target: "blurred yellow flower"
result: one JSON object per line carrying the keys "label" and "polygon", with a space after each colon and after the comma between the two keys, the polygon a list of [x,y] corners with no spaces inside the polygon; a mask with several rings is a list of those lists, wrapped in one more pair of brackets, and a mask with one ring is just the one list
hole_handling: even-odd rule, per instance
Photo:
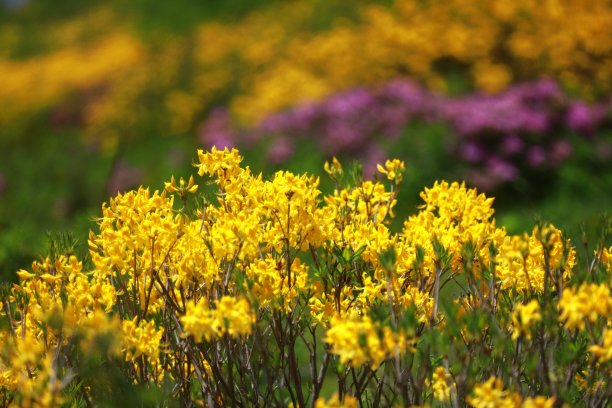
{"label": "blurred yellow flower", "polygon": [[522,334],[527,340],[531,340],[531,329],[536,322],[541,321],[542,317],[541,317],[539,304],[537,300],[534,299],[526,304],[518,304],[512,315],[512,339],[516,339]]}

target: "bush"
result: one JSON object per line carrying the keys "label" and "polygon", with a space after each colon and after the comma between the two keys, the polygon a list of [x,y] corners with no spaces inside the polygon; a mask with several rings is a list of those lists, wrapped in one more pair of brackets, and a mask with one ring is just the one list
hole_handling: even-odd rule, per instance
{"label": "bush", "polygon": [[[3,405],[107,404],[148,403],[260,406],[265,405],[321,406],[392,405],[550,406],[563,403],[587,406],[606,406],[612,397],[609,378],[612,336],[606,324],[612,308],[609,285],[612,260],[604,234],[587,264],[577,266],[575,249],[556,227],[538,224],[531,235],[511,236],[495,224],[492,199],[456,183],[440,182],[420,193],[424,202],[418,213],[407,218],[401,233],[392,233],[386,225],[392,216],[405,165],[397,159],[378,166],[382,181],[363,181],[356,172],[345,172],[336,159],[324,166],[337,187],[332,194],[321,196],[318,177],[279,171],[268,181],[241,166],[237,150],[198,151],[198,174],[205,179],[201,190],[193,178],[168,181],[162,193],[143,188],[118,195],[103,206],[97,232],[89,232],[90,267],[56,247],[50,257],[34,263],[31,271],[19,270],[20,284],[4,290],[0,386]],[[607,234],[611,228],[608,222],[601,229]]]}

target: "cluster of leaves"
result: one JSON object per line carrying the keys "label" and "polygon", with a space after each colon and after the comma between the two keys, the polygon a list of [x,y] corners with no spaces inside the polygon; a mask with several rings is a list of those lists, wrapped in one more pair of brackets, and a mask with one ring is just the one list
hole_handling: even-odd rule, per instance
{"label": "cluster of leaves", "polygon": [[121,400],[128,395],[190,405],[280,406],[395,405],[548,406],[565,402],[575,405],[606,406],[612,397],[609,379],[612,349],[610,277],[612,256],[603,236],[587,266],[577,267],[575,248],[551,225],[537,225],[531,235],[512,236],[494,223],[492,200],[457,183],[440,182],[421,193],[424,203],[417,214],[407,218],[400,234],[388,230],[405,164],[397,159],[378,166],[382,181],[363,181],[357,172],[346,174],[337,159],[325,164],[325,170],[337,185],[333,193],[323,196],[318,189],[319,178],[279,171],[269,181],[240,166],[242,158],[236,150],[214,150],[198,152],[198,174],[204,177],[205,188],[200,189],[193,178],[169,181],[161,193],[142,188],[119,195],[103,205],[97,231],[89,235],[90,266],[54,247],[52,255],[17,273],[21,282],[3,291],[0,363],[0,400],[3,405],[44,406],[66,402],[86,406]]}

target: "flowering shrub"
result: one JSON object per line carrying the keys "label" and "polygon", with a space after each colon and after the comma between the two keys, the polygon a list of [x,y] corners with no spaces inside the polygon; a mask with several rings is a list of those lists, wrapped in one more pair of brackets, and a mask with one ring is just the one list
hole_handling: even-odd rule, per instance
{"label": "flowering shrub", "polygon": [[254,127],[241,127],[234,122],[227,111],[220,109],[213,111],[200,129],[200,140],[203,146],[252,146],[257,143],[268,143],[267,160],[277,164],[290,160],[300,139],[313,140],[317,147],[327,155],[339,155],[363,158],[368,169],[373,169],[390,144],[403,142],[403,137],[413,138],[414,135],[401,133],[407,126],[414,122],[447,123],[458,137],[452,141],[454,154],[467,165],[466,178],[484,190],[491,190],[500,185],[526,179],[532,174],[558,168],[572,154],[574,147],[568,139],[567,129],[580,134],[590,143],[599,144],[600,161],[608,161],[611,142],[601,135],[612,122],[612,104],[608,101],[590,104],[571,99],[553,80],[542,80],[517,84],[496,95],[474,94],[452,97],[431,92],[408,80],[395,79],[386,83],[368,88],[360,87],[330,96],[316,103],[307,103],[267,116]]}
{"label": "flowering shrub", "polygon": [[[531,235],[511,236],[495,223],[491,199],[459,183],[438,182],[420,194],[424,202],[418,213],[407,218],[400,233],[391,232],[387,221],[394,216],[398,186],[403,177],[404,163],[394,159],[378,166],[382,180],[365,181],[344,171],[337,159],[325,164],[325,170],[336,184],[334,192],[324,195],[318,190],[319,178],[279,171],[268,181],[240,165],[242,159],[237,150],[198,151],[197,171],[204,178],[201,190],[194,180],[170,179],[162,193],[144,188],[118,195],[102,206],[97,230],[89,235],[90,262],[87,268],[75,256],[58,254],[33,263],[31,271],[19,270],[20,283],[4,290],[0,358],[0,401],[5,405],[39,406],[72,403],[91,405],[116,395],[122,387],[159,390],[163,399],[214,406],[234,405],[351,406],[367,403],[375,406],[439,404],[457,406],[551,406],[557,403],[604,407],[611,400],[609,319],[612,303],[609,287],[612,249],[600,243],[587,267],[576,267],[576,251],[558,229],[549,225],[536,226]],[[329,386],[337,391],[329,397],[322,394]]]}

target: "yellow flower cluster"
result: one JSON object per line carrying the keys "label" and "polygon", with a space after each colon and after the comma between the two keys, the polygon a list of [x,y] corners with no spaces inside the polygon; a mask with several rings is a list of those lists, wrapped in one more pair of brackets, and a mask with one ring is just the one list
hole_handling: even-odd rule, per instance
{"label": "yellow flower cluster", "polygon": [[[527,290],[541,291],[545,280],[546,270],[554,270],[561,274],[564,279],[568,278],[575,263],[576,256],[575,252],[569,245],[569,241],[565,240],[558,229],[550,226],[542,228],[535,226],[532,235],[514,236],[504,241],[502,251],[507,255],[499,259],[501,268],[500,273],[504,288],[514,288],[521,293]],[[544,257],[544,251],[548,252],[550,258],[546,261]]]}
{"label": "yellow flower cluster", "polygon": [[138,321],[138,316],[130,320],[124,320],[122,323],[122,332],[124,340],[125,349],[125,357],[126,361],[131,361],[136,359],[143,355],[149,358],[153,362],[159,362],[159,352],[160,342],[164,331],[156,328],[155,322],[142,320]]}
{"label": "yellow flower cluster", "polygon": [[451,397],[451,386],[454,390],[455,385],[449,372],[443,367],[437,367],[434,371],[431,379],[428,383],[433,391],[434,398],[439,401],[449,401]]}
{"label": "yellow flower cluster", "polygon": [[[343,185],[343,168],[336,159],[324,166],[337,185],[333,192],[321,194],[318,177],[279,171],[268,180],[241,166],[242,158],[237,150],[198,151],[197,169],[209,194],[193,212],[184,202],[200,190],[194,179],[167,182],[162,193],[144,188],[118,195],[103,205],[97,232],[89,232],[91,268],[88,272],[74,255],[49,257],[18,273],[20,281],[2,301],[7,329],[0,332],[4,349],[0,355],[0,387],[20,397],[59,401],[66,391],[61,378],[69,375],[59,360],[78,337],[78,346],[94,350],[97,336],[115,333],[106,355],[117,356],[122,352],[129,379],[135,383],[161,382],[164,378],[183,378],[186,385],[199,380],[206,395],[225,396],[209,382],[231,372],[217,347],[245,344],[254,351],[254,337],[270,337],[279,347],[297,340],[296,327],[309,328],[326,343],[326,353],[347,368],[374,372],[384,364],[414,353],[424,327],[434,330],[450,323],[439,309],[441,287],[453,279],[464,292],[448,293],[467,309],[488,304],[512,308],[516,299],[537,298],[544,293],[560,295],[560,323],[570,330],[609,316],[612,306],[608,285],[585,284],[577,288],[567,286],[576,253],[553,226],[538,227],[531,236],[512,237],[494,224],[492,200],[460,183],[437,182],[421,194],[424,202],[419,212],[406,220],[400,233],[392,233],[387,224],[392,216],[404,163],[392,160],[379,168],[386,182],[357,180],[354,185]],[[474,406],[504,406],[496,403],[535,403],[504,391],[500,381],[494,378],[476,388],[469,402]],[[513,336],[529,336],[534,323],[542,320],[537,300],[516,307],[512,319]],[[448,400],[455,387],[447,370],[439,367],[427,381],[436,400]],[[589,349],[602,363],[610,359],[610,336],[608,331]],[[239,358],[249,360],[250,351]]]}
{"label": "yellow flower cluster", "polygon": [[503,407],[512,408],[519,406],[520,396],[509,392],[505,390],[501,379],[494,376],[491,377],[484,383],[476,385],[473,390],[473,396],[468,397],[467,401],[469,405],[475,408]]}
{"label": "yellow flower cluster", "polygon": [[104,352],[114,355],[119,355],[122,336],[118,333],[120,324],[107,314],[113,306],[115,299],[115,287],[96,276],[87,276],[82,269],[82,263],[74,256],[61,256],[54,261],[48,258],[32,264],[32,272],[22,270],[17,273],[22,283],[13,287],[5,309],[10,331],[1,333],[0,388],[21,391],[16,402],[22,406],[52,406],[63,402],[63,382],[73,374],[59,366],[58,351],[69,346],[67,339],[80,338],[80,345],[94,351],[93,344],[102,336],[109,336],[112,340]]}
{"label": "yellow flower cluster", "polygon": [[612,360],[612,329],[608,328],[604,329],[602,337],[603,337],[602,343],[601,345],[597,344],[589,346],[589,351],[598,358],[599,362],[603,363]]}
{"label": "yellow flower cluster", "polygon": [[224,296],[216,302],[216,309],[209,309],[206,298],[200,299],[196,305],[191,300],[187,305],[186,314],[180,318],[186,335],[192,335],[199,343],[204,337],[207,341],[227,335],[234,337],[250,335],[252,325],[255,321],[255,317],[248,302],[244,299],[239,299],[229,296]]}
{"label": "yellow flower cluster", "polygon": [[[601,251],[600,259],[603,264],[604,265],[607,272],[612,272],[612,246],[608,248],[602,248]],[[597,251],[595,251],[595,255],[598,256]]]}
{"label": "yellow flower cluster", "polygon": [[411,348],[411,341],[407,334],[402,331],[394,332],[389,326],[381,327],[368,316],[360,316],[354,313],[343,316],[335,316],[331,319],[330,326],[326,333],[325,340],[331,347],[332,353],[339,355],[341,364],[349,364],[353,367],[359,367],[368,363],[374,371],[384,360],[392,356],[403,354]]}
{"label": "yellow flower cluster", "polygon": [[516,339],[522,334],[527,340],[531,340],[531,329],[536,322],[541,321],[542,318],[538,301],[535,299],[526,304],[519,304],[512,315],[512,338]]}
{"label": "yellow flower cluster", "polygon": [[405,166],[403,162],[397,159],[392,160],[387,160],[384,166],[380,165],[376,165],[379,172],[385,175],[387,179],[397,184],[401,183],[403,179],[403,174],[405,170]]}
{"label": "yellow flower cluster", "polygon": [[308,281],[308,267],[297,258],[293,262],[290,266],[292,281],[290,286],[288,280],[289,276],[286,271],[282,262],[279,262],[273,257],[269,255],[263,260],[255,260],[251,265],[247,266],[246,272],[246,276],[252,279],[252,284],[251,293],[259,304],[259,308],[271,307],[273,309],[281,309],[288,312],[292,310],[299,296],[306,288]]}
{"label": "yellow flower cluster", "polygon": [[[505,236],[505,230],[496,228],[495,221],[491,219],[494,212],[492,208],[493,199],[477,194],[476,190],[466,188],[465,184],[441,182],[436,182],[432,188],[427,188],[420,194],[424,202],[418,215],[411,216],[405,221],[403,230],[396,247],[399,272],[414,276],[418,273],[431,280],[435,275],[436,270],[445,268],[460,269],[464,260],[462,253],[465,245],[472,245],[474,260],[483,266],[474,265],[477,270],[485,266],[489,259],[489,244],[501,245]],[[442,252],[435,247],[439,245],[447,253],[451,255],[448,265],[443,265]]]}
{"label": "yellow flower cluster", "polygon": [[609,286],[606,284],[585,283],[578,287],[570,287],[563,290],[562,296],[559,302],[559,307],[561,312],[559,318],[568,330],[580,329],[584,329],[587,322],[594,323],[601,318],[608,319],[612,313],[612,298]]}
{"label": "yellow flower cluster", "polygon": [[349,395],[345,395],[341,400],[336,392],[327,400],[320,398],[315,401],[315,408],[356,408],[358,405],[357,399],[354,397]]}
{"label": "yellow flower cluster", "polygon": [[[76,47],[62,49],[40,58],[25,62],[9,61],[1,61],[0,66],[0,72],[3,77],[3,85],[0,92],[0,100],[6,103],[12,101],[2,111],[0,119],[4,123],[23,113],[28,110],[43,107],[56,102],[64,94],[66,89],[80,89],[118,78],[128,70],[130,66],[138,62],[141,57],[141,44],[126,34],[117,33],[91,45],[85,51]],[[36,89],[37,92],[24,92],[25,89]]]}
{"label": "yellow flower cluster", "polygon": [[468,397],[467,401],[469,405],[475,408],[491,408],[496,407],[519,408],[531,408],[535,407],[548,408],[552,408],[555,402],[555,398],[548,398],[540,396],[536,397],[529,397],[523,400],[519,394],[510,392],[504,389],[501,379],[494,376],[484,383],[476,385],[473,390],[473,396]]}

